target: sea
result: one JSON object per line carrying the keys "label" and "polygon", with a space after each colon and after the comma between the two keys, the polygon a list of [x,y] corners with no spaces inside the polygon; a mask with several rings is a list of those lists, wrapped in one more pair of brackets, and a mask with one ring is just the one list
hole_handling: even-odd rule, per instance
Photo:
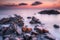
{"label": "sea", "polygon": [[[46,15],[42,14],[38,14],[38,12],[45,10],[51,10],[49,9],[2,9],[4,10],[0,10],[0,19],[10,17],[10,16],[14,17],[14,13],[15,14],[22,16],[25,20],[24,21],[25,25],[28,25],[28,27],[34,28],[34,25],[30,25],[29,22],[30,20],[26,18],[28,17],[32,17],[33,16],[39,19],[42,23],[43,25],[44,23],[43,27],[46,27],[44,28],[50,31],[48,32],[50,32],[52,36],[56,38],[56,40],[60,40],[60,28],[58,29],[56,29],[52,26],[55,24],[59,25],[60,27],[60,14],[56,15],[50,15],[44,14]],[[60,12],[60,10],[56,10],[58,11]],[[55,10],[57,9],[53,9]],[[1,40],[1,36],[0,38]]]}

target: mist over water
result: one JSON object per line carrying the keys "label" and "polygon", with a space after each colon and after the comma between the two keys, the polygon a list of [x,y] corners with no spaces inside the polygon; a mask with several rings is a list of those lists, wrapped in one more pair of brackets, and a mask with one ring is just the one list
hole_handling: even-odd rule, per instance
{"label": "mist over water", "polygon": [[[50,31],[50,33],[57,39],[55,40],[59,40],[60,38],[60,29],[55,30],[53,27],[54,24],[58,24],[60,27],[60,14],[58,15],[45,15],[39,14],[37,13],[43,10],[44,9],[40,10],[42,9],[17,9],[15,10],[12,9],[8,10],[0,10],[0,19],[4,17],[8,17],[13,16],[14,18],[14,14],[21,15],[25,20],[25,25],[29,25],[27,26],[32,27],[28,22],[30,21],[26,18],[29,16],[32,16],[30,17],[34,16],[40,20],[43,24],[46,24],[44,25],[43,25],[46,29]],[[58,11],[60,11],[59,9]]]}

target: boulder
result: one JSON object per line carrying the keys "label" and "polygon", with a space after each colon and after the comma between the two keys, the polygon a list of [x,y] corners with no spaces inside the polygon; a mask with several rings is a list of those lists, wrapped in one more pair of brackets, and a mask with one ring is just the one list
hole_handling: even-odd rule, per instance
{"label": "boulder", "polygon": [[31,32],[32,30],[32,28],[28,28],[24,27],[22,29],[23,32]]}
{"label": "boulder", "polygon": [[11,24],[9,23],[13,22],[19,25],[19,26],[23,26],[24,24],[23,17],[22,17],[18,15],[14,14],[14,17],[4,18],[3,17],[0,21],[0,24]]}
{"label": "boulder", "polygon": [[37,33],[41,34],[49,33],[49,31],[45,29],[44,29],[41,27],[37,27],[33,29],[37,31],[35,32],[39,32]]}
{"label": "boulder", "polygon": [[32,21],[31,19],[30,24],[41,24],[41,22],[39,21],[40,20],[34,17],[32,17]]}
{"label": "boulder", "polygon": [[0,24],[5,24],[10,22],[10,19],[8,18],[3,18],[0,20]]}

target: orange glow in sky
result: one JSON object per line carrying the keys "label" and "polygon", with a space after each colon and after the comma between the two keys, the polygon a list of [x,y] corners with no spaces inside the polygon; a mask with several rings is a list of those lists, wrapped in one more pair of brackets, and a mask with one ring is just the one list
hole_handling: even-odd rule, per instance
{"label": "orange glow in sky", "polygon": [[[10,5],[14,4],[12,5],[17,5],[19,6],[16,7],[21,8],[60,8],[60,0],[0,0],[0,5],[6,5],[6,4]],[[42,4],[34,6],[32,6],[30,5],[36,1],[38,1],[42,2]],[[21,6],[20,7],[18,4],[20,3],[27,3],[29,5]]]}

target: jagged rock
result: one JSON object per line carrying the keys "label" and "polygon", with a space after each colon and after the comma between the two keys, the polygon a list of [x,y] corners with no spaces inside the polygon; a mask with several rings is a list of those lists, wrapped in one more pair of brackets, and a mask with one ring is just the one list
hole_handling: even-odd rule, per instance
{"label": "jagged rock", "polygon": [[14,22],[20,26],[23,26],[24,24],[23,19],[24,18],[20,16],[15,14],[14,16],[16,17],[3,18],[0,20],[0,24],[11,24],[9,23]]}
{"label": "jagged rock", "polygon": [[51,15],[51,14],[55,15],[60,14],[60,12],[59,12],[55,10],[44,10],[38,13],[41,14],[46,14]]}
{"label": "jagged rock", "polygon": [[8,26],[8,28],[4,28],[3,33],[3,35],[8,35],[14,33],[14,30],[9,28]]}
{"label": "jagged rock", "polygon": [[54,26],[53,24],[54,28],[59,28],[59,25],[54,24]]}
{"label": "jagged rock", "polygon": [[0,20],[0,24],[5,24],[9,22],[10,21],[9,18],[4,18]]}
{"label": "jagged rock", "polygon": [[41,24],[41,22],[39,21],[40,20],[34,17],[32,17],[32,21],[31,19],[30,24]]}

